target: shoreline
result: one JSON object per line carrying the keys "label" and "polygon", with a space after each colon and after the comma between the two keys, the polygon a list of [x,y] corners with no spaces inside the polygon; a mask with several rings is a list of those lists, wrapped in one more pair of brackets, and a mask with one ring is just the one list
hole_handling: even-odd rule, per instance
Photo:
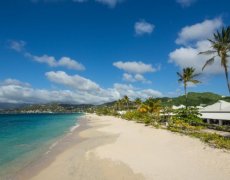
{"label": "shoreline", "polygon": [[196,179],[200,180],[207,179],[211,179],[226,180],[230,178],[230,152],[228,152],[210,147],[197,139],[160,129],[157,129],[132,122],[113,117],[105,116],[98,116],[90,114],[86,114],[80,118],[79,123],[81,125],[65,138],[59,142],[45,158],[41,159],[30,167],[25,169],[16,176],[16,180],[24,180],[28,179],[37,180],[50,179],[48,180],[64,179],[68,180],[77,179],[95,180],[104,179],[118,180],[123,179],[136,179],[140,180],[145,179],[163,180],[174,179],[180,180],[185,179]]}
{"label": "shoreline", "polygon": [[[21,180],[25,180],[30,179],[38,173],[43,169],[49,166],[57,156],[67,148],[73,144],[70,143],[72,136],[73,138],[73,134],[78,134],[81,130],[86,128],[86,123],[85,125],[84,116],[86,115],[82,115],[77,121],[76,124],[69,129],[69,132],[66,132],[63,136],[59,138],[52,144],[49,147],[44,153],[39,156],[39,158],[34,160],[26,166],[15,173],[12,177],[10,175],[9,179],[7,176],[6,180],[10,179]],[[74,140],[74,141],[79,142],[82,140],[81,139],[76,137]]]}

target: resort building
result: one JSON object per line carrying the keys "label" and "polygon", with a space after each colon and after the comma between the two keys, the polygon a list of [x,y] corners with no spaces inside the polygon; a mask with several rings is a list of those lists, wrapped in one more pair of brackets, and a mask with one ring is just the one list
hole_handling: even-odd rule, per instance
{"label": "resort building", "polygon": [[230,103],[225,101],[224,101],[221,100],[216,103],[212,105],[207,106],[199,110],[202,116],[201,117],[204,121],[210,124],[218,124],[222,126],[223,125],[230,125]]}

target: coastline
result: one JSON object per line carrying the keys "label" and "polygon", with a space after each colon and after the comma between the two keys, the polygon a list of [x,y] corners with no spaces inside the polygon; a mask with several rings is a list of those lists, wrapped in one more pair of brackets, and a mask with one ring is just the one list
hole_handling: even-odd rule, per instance
{"label": "coastline", "polygon": [[109,179],[113,180],[128,179],[154,179],[159,180],[175,179],[179,180],[186,179],[211,179],[226,180],[230,178],[230,153],[222,150],[212,148],[206,145],[197,139],[166,131],[167,130],[157,129],[133,122],[122,120],[118,118],[105,116],[100,116],[86,114],[80,118],[79,122],[80,126],[58,143],[44,159],[41,159],[33,165],[18,173],[16,179],[22,180],[27,179],[39,180],[46,179],[52,180],[61,179],[71,180],[74,179]]}
{"label": "coastline", "polygon": [[68,132],[58,139],[52,144],[51,144],[47,150],[47,151],[40,155],[38,159],[36,159],[23,168],[13,175],[8,178],[6,178],[6,180],[10,179],[11,180],[23,180],[30,179],[43,169],[49,166],[54,160],[57,156],[67,148],[71,147],[72,146],[71,142],[73,141],[76,143],[81,141],[81,139],[74,135],[77,134],[82,130],[86,128],[86,124],[84,120],[83,120],[85,115],[82,115],[77,121],[75,125],[70,128]]}

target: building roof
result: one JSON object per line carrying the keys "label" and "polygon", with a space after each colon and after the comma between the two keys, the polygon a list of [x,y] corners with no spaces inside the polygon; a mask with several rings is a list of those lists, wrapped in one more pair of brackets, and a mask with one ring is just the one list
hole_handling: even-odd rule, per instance
{"label": "building roof", "polygon": [[177,106],[173,105],[172,108],[172,109],[177,110],[178,109],[185,108],[185,106],[183,105]]}
{"label": "building roof", "polygon": [[212,105],[207,106],[201,109],[200,110],[201,113],[206,112],[212,113],[217,112],[229,112],[230,114],[230,103],[225,101],[219,100],[221,101],[219,101],[216,103]]}

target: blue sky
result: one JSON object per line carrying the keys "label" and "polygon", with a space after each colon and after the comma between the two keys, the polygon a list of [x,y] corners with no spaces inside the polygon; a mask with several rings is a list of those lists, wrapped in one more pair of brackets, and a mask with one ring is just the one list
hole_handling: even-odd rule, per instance
{"label": "blue sky", "polygon": [[[177,96],[183,94],[183,87],[178,84],[176,72],[187,66],[194,66],[199,73],[203,64],[208,57],[198,56],[198,52],[208,49],[210,45],[207,40],[217,30],[230,24],[229,8],[230,2],[226,0],[163,0],[159,1],[147,0],[19,0],[0,1],[0,64],[1,68],[0,79],[0,102],[25,103],[61,102],[78,103],[100,103],[115,100],[125,95],[133,98],[137,97],[146,98],[150,96],[156,97],[161,96]],[[228,95],[226,83],[223,72],[217,59],[216,63],[205,70],[200,77],[202,84],[190,87],[189,91],[201,92],[208,91]]]}

